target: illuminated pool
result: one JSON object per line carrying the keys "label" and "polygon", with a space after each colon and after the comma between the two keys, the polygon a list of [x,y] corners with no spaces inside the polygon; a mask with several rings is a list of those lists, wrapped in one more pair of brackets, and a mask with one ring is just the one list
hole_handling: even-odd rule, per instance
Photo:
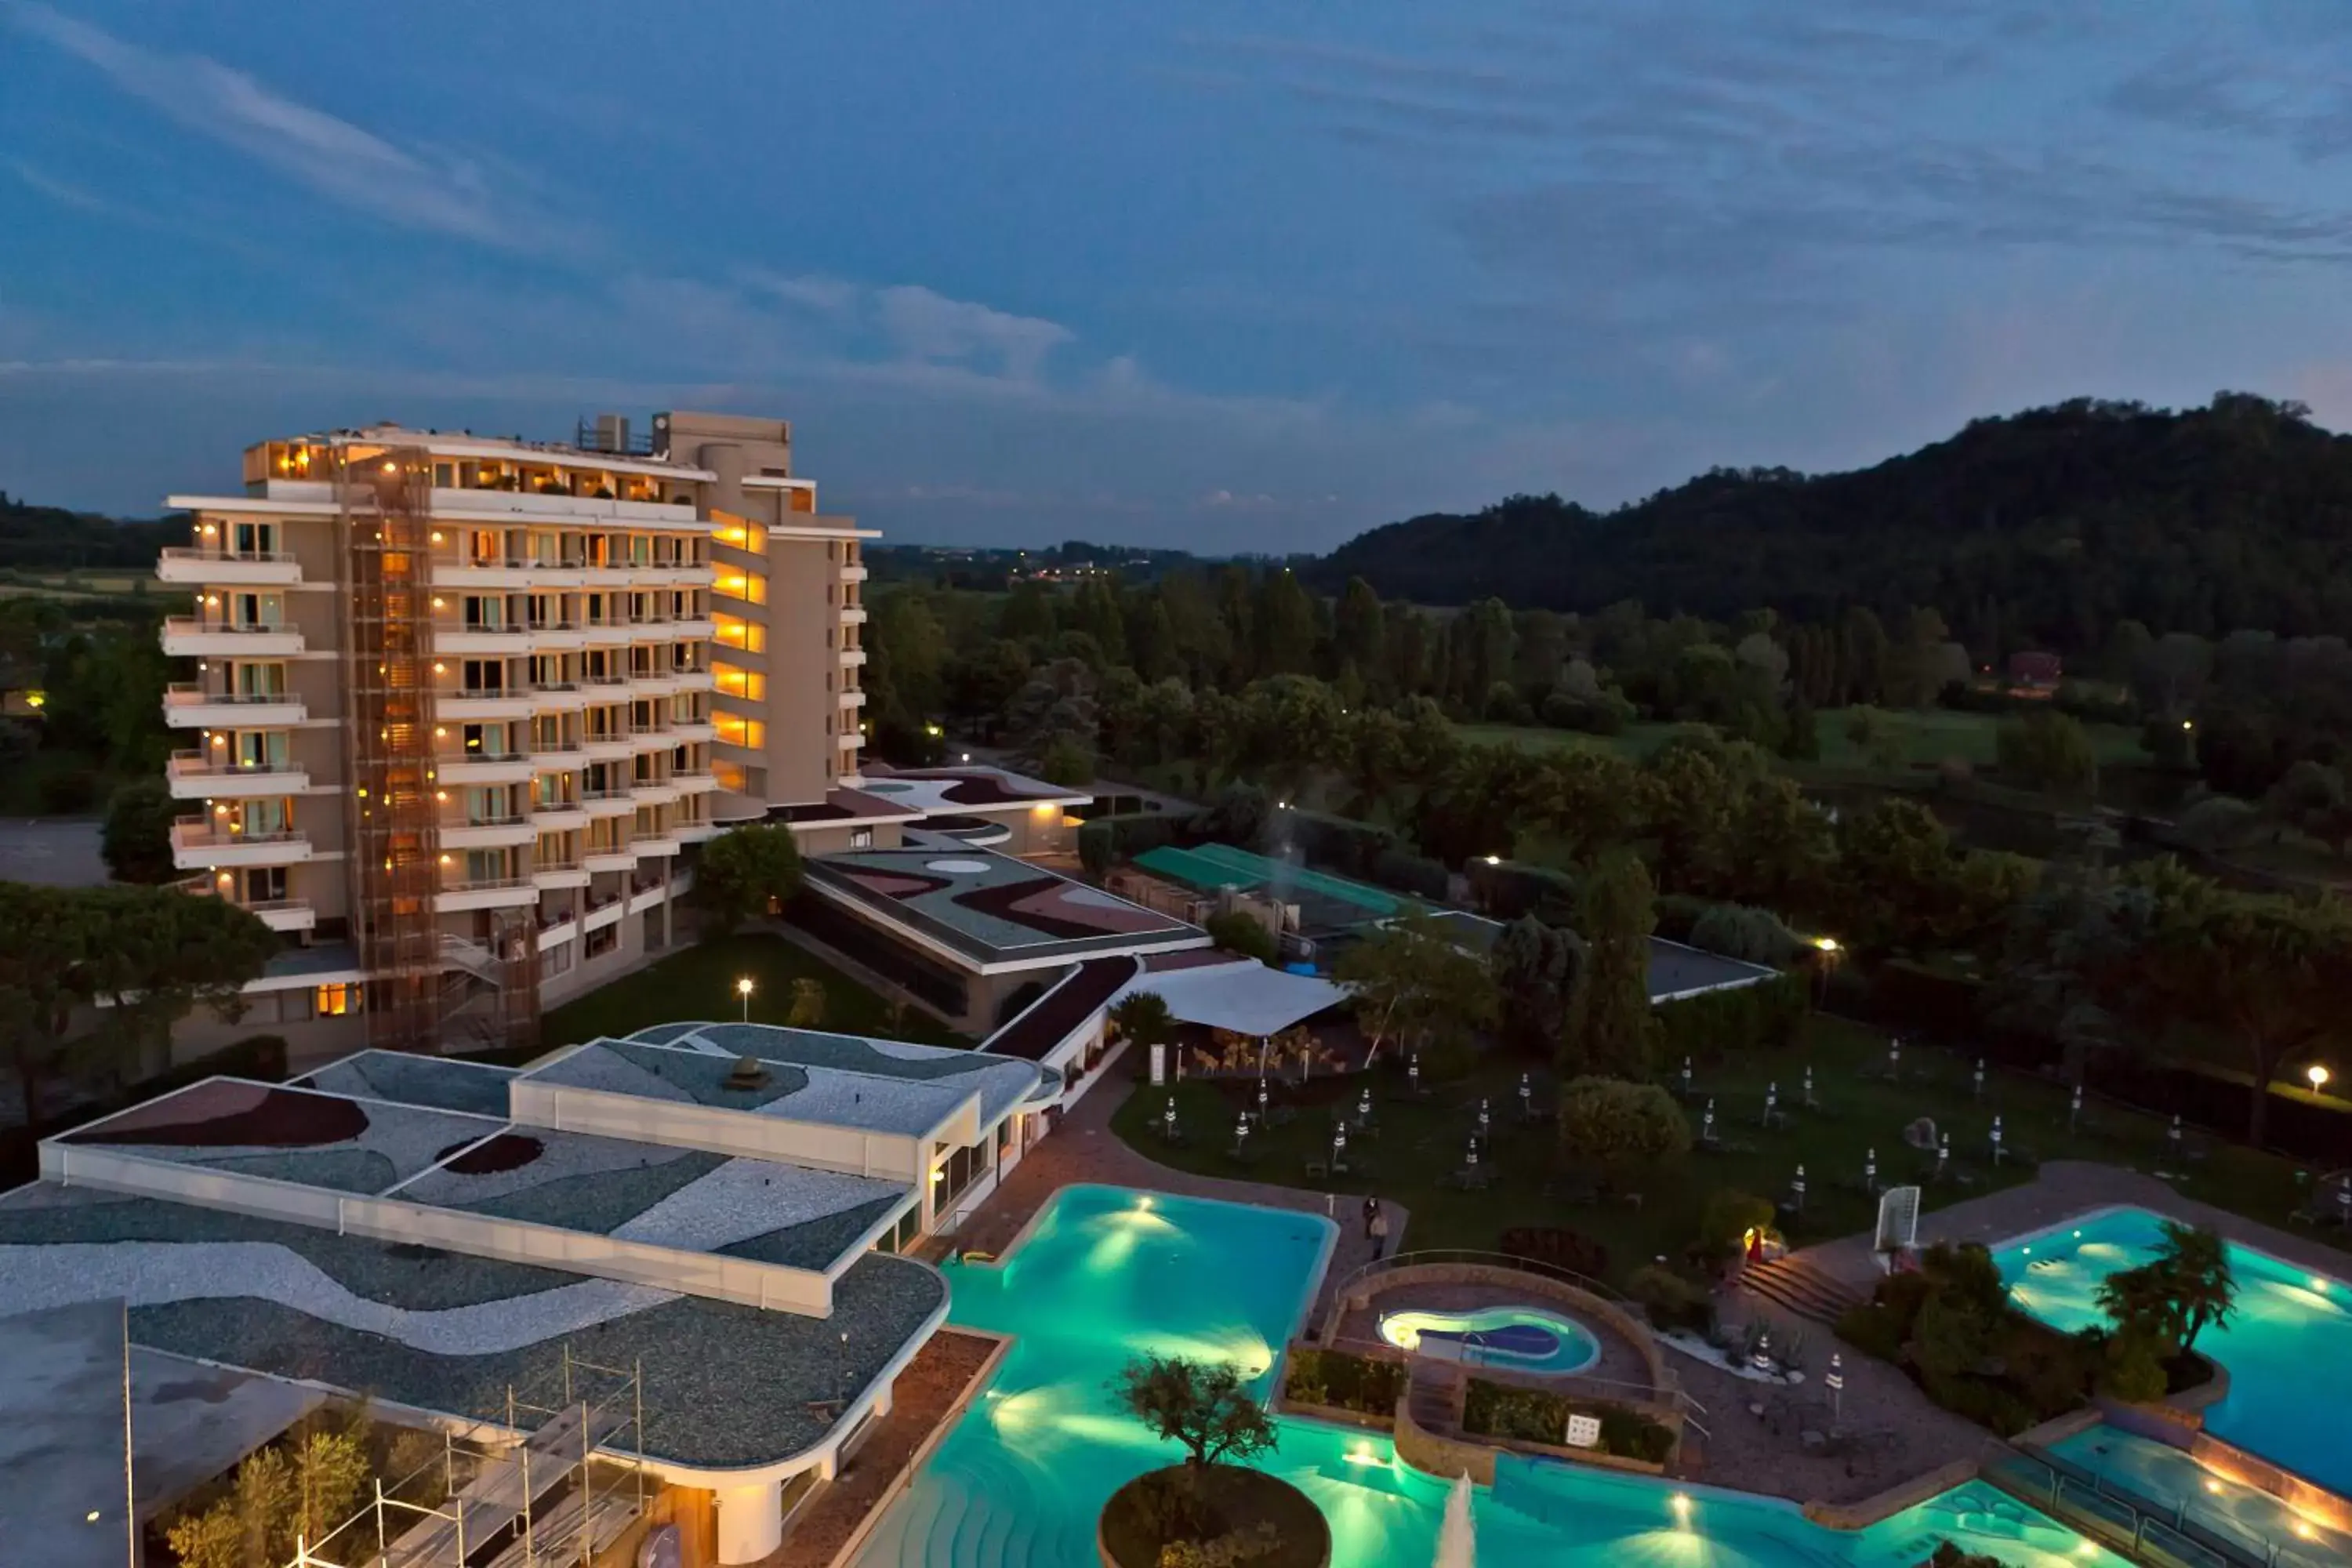
{"label": "illuminated pool", "polygon": [[[2229,1372],[2229,1393],[2205,1413],[2208,1430],[2337,1491],[2352,1489],[2352,1447],[2342,1439],[2342,1414],[2352,1405],[2352,1286],[2231,1243],[2227,1249],[2238,1289],[2236,1309],[2227,1323],[2203,1331],[2195,1347]],[[2106,1322],[2095,1298],[2106,1275],[2147,1262],[2158,1245],[2162,1216],[2133,1207],[2091,1213],[1994,1250],[1994,1258],[2013,1299],[2024,1310],[2066,1332]]]}
{"label": "illuminated pool", "polygon": [[[1118,1485],[1180,1457],[1116,1409],[1108,1384],[1129,1356],[1146,1351],[1231,1360],[1269,1389],[1281,1349],[1299,1325],[1334,1233],[1321,1216],[1099,1186],[1072,1186],[1058,1194],[1000,1264],[950,1264],[952,1322],[1015,1337],[994,1376],[884,1515],[856,1559],[858,1568],[1098,1568],[1095,1521]],[[1822,1529],[1789,1502],[1506,1456],[1475,1501],[1480,1563],[1518,1568],[1916,1568],[1946,1539],[2018,1568],[2124,1568],[2121,1561],[1979,1481],[1948,1491],[1857,1533]],[[1398,1462],[1386,1436],[1285,1417],[1277,1450],[1257,1462],[1310,1496],[1332,1525],[1334,1568],[1425,1568],[1433,1562],[1448,1486]]]}
{"label": "illuminated pool", "polygon": [[1383,1313],[1378,1329],[1381,1338],[1391,1345],[1439,1359],[1542,1373],[1570,1373],[1584,1370],[1600,1358],[1600,1342],[1583,1325],[1555,1313],[1531,1307],[1500,1306],[1459,1312],[1409,1310]]}

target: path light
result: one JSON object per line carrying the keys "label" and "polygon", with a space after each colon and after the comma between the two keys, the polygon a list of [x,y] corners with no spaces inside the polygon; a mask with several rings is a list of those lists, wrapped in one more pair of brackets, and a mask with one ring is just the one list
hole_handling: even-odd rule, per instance
{"label": "path light", "polygon": [[1257,1086],[1256,1096],[1256,1104],[1259,1117],[1262,1121],[1266,1117],[1269,1097],[1266,1079],[1262,1076]]}
{"label": "path light", "polygon": [[1942,1135],[1937,1150],[1937,1161],[1935,1174],[1940,1179],[1948,1166],[1950,1156],[1950,1134],[1947,1132]]}
{"label": "path light", "polygon": [[2315,1093],[2321,1092],[2332,1076],[2328,1068],[2323,1065],[2314,1064],[2306,1069],[2305,1075]]}
{"label": "path light", "polygon": [[1794,1209],[1801,1214],[1803,1209],[1806,1188],[1805,1167],[1801,1163],[1796,1166],[1791,1188]]}
{"label": "path light", "polygon": [[2083,1106],[2083,1088],[2078,1082],[2073,1088],[2070,1094],[2069,1121],[2069,1129],[2070,1134],[2075,1131]]}
{"label": "path light", "polygon": [[1890,1037],[1888,1058],[1888,1068],[1890,1076],[1899,1076],[1901,1044],[1899,1037]]}
{"label": "path light", "polygon": [[1842,1418],[1842,1394],[1844,1384],[1842,1370],[1842,1355],[1833,1350],[1831,1359],[1830,1369],[1824,1378],[1824,1383],[1832,1398],[1833,1418]]}
{"label": "path light", "polygon": [[2178,1112],[2171,1117],[2167,1131],[2168,1144],[2173,1154],[2177,1157],[2181,1147],[2183,1136],[2181,1119]]}
{"label": "path light", "polygon": [[1777,1104],[1777,1079],[1768,1083],[1764,1102],[1763,1121],[1769,1128],[1775,1114]]}
{"label": "path light", "polygon": [[1973,1097],[1980,1100],[1982,1099],[1985,1080],[1985,1060],[1980,1057],[1976,1060],[1973,1071]]}
{"label": "path light", "polygon": [[1250,1122],[1246,1114],[1237,1116],[1234,1132],[1236,1152],[1245,1146],[1246,1139],[1250,1131]]}
{"label": "path light", "polygon": [[1706,1103],[1703,1111],[1701,1136],[1702,1142],[1714,1142],[1714,1127],[1715,1116],[1714,1102],[1711,1098]]}
{"label": "path light", "polygon": [[1809,1062],[1803,1068],[1802,1089],[1803,1103],[1809,1108],[1814,1106],[1815,1102],[1813,1075],[1811,1067]]}
{"label": "path light", "polygon": [[1491,1121],[1488,1100],[1483,1096],[1480,1100],[1477,1115],[1478,1131],[1482,1138],[1489,1132]]}
{"label": "path light", "polygon": [[1530,1073],[1523,1072],[1517,1089],[1518,1097],[1521,1102],[1523,1116],[1532,1114],[1531,1099],[1532,1095],[1531,1078]]}
{"label": "path light", "polygon": [[1347,1143],[1346,1129],[1343,1122],[1334,1126],[1332,1148],[1335,1163],[1344,1153]]}
{"label": "path light", "polygon": [[1874,1192],[1876,1187],[1877,1167],[1874,1147],[1866,1150],[1865,1163],[1865,1183],[1867,1190]]}
{"label": "path light", "polygon": [[1998,1165],[2001,1159],[2003,1140],[2004,1136],[2001,1117],[1997,1113],[1993,1121],[1990,1131],[1990,1141],[1993,1163]]}
{"label": "path light", "polygon": [[[1474,1134],[1470,1139],[1467,1146],[1466,1162],[1467,1165],[1475,1169],[1480,1163],[1479,1139]],[[2347,1191],[2352,1191],[2352,1187],[2347,1187]]]}
{"label": "path light", "polygon": [[1372,1114],[1372,1102],[1369,1087],[1365,1087],[1360,1094],[1358,1110],[1360,1118],[1368,1123]]}
{"label": "path light", "polygon": [[1421,1073],[1418,1062],[1417,1051],[1409,1055],[1407,1070],[1410,1090],[1417,1096],[1419,1089]]}
{"label": "path light", "polygon": [[1693,1082],[1693,1070],[1691,1058],[1686,1055],[1681,1068],[1681,1080],[1684,1099],[1687,1100],[1692,1093]]}
{"label": "path light", "polygon": [[1163,1114],[1163,1126],[1168,1136],[1172,1140],[1177,1125],[1177,1111],[1174,1099],[1172,1093],[1168,1099]]}
{"label": "path light", "polygon": [[754,981],[749,977],[740,977],[735,984],[735,988],[741,1001],[743,1023],[748,1024],[749,1018],[748,1012],[750,1000],[754,989]]}

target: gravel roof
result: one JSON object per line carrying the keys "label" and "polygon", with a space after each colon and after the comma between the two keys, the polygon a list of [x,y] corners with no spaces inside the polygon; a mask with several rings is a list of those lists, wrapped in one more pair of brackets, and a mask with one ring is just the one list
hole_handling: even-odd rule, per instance
{"label": "gravel roof", "polygon": [[764,1062],[922,1081],[958,1079],[982,1095],[982,1122],[992,1121],[1036,1089],[1038,1069],[970,1047],[948,1047],[763,1025],[722,1023],[662,1025],[629,1037],[632,1041],[650,1041],[657,1030],[664,1044],[733,1059],[748,1053]]}
{"label": "gravel roof", "polygon": [[1076,957],[1087,953],[1204,944],[1201,930],[1039,865],[954,839],[941,839],[898,848],[846,851],[810,858],[803,865],[806,884],[820,894],[912,926],[955,954],[975,963]]}
{"label": "gravel roof", "polygon": [[919,1077],[769,1061],[767,1082],[754,1091],[730,1089],[724,1085],[736,1062],[735,1055],[605,1039],[589,1043],[530,1073],[529,1078],[555,1085],[695,1103],[759,1114],[909,1136],[929,1132],[973,1093],[981,1094],[985,1122],[1019,1101],[1035,1085],[1034,1070],[1022,1064],[991,1060],[959,1052],[975,1064],[973,1070]]}
{"label": "gravel roof", "polygon": [[416,1107],[504,1118],[509,1110],[506,1085],[516,1074],[515,1069],[495,1065],[370,1048],[290,1081],[293,1085],[342,1094],[394,1100]]}
{"label": "gravel roof", "polygon": [[[666,1291],[165,1203],[39,1184],[0,1196],[0,1314],[121,1297],[130,1302],[132,1341],[145,1348],[324,1384],[432,1410],[475,1416],[500,1407],[508,1386],[536,1383],[555,1368],[567,1338],[578,1355],[612,1365],[644,1364],[648,1451],[684,1464],[727,1467],[782,1459],[821,1439],[830,1423],[805,1404],[860,1390],[946,1302],[946,1282],[927,1266],[877,1253],[861,1258],[834,1284],[834,1316],[819,1319],[677,1296]],[[746,1256],[793,1245],[773,1229],[743,1242]],[[847,1226],[862,1205],[807,1223]]]}

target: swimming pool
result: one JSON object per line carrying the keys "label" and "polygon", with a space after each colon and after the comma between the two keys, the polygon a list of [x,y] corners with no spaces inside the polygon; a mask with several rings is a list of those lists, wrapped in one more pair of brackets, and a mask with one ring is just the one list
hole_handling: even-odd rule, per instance
{"label": "swimming pool", "polygon": [[2270,1494],[2212,1474],[2183,1450],[2101,1424],[2050,1445],[2052,1452],[2100,1477],[2102,1487],[2117,1488],[2186,1511],[2189,1520],[2242,1547],[2257,1561],[2275,1561],[2281,1568],[2336,1568],[2352,1559],[2352,1539],[2307,1520]]}
{"label": "swimming pool", "polygon": [[[1179,1457],[1115,1410],[1107,1384],[1129,1356],[1141,1351],[1230,1358],[1268,1388],[1276,1358],[1301,1317],[1334,1232],[1320,1216],[1097,1186],[1074,1186],[1058,1193],[1001,1264],[950,1265],[952,1322],[1018,1336],[992,1379],[883,1518],[856,1559],[860,1568],[1097,1568],[1095,1520],[1118,1484]],[[1820,1529],[1785,1502],[1505,1457],[1495,1487],[1475,1497],[1481,1562],[1533,1567],[1914,1568],[1946,1537],[2019,1568],[2121,1568],[2121,1561],[1979,1482],[1961,1487],[1853,1535]],[[1331,1523],[1338,1568],[1425,1568],[1433,1560],[1447,1488],[1397,1462],[1387,1437],[1304,1420],[1282,1419],[1279,1448],[1261,1463],[1312,1497]]]}
{"label": "swimming pool", "polygon": [[1528,1307],[1500,1306],[1454,1312],[1404,1309],[1381,1315],[1379,1334],[1389,1345],[1436,1358],[1526,1372],[1563,1374],[1582,1371],[1598,1360],[1601,1350],[1596,1338],[1583,1325],[1553,1312]]}
{"label": "swimming pool", "polygon": [[[2341,1442],[2342,1412],[2352,1407],[2352,1287],[2233,1243],[2227,1248],[2238,1288],[2237,1307],[2227,1324],[2200,1333],[2196,1348],[2228,1369],[2230,1393],[2206,1413],[2210,1431],[2338,1491],[2352,1489],[2352,1446]],[[2020,1307],[2067,1332],[2105,1322],[2095,1303],[2096,1288],[2108,1274],[2147,1261],[2159,1240],[2161,1216],[2135,1207],[2097,1211],[1993,1250],[1995,1260]]]}

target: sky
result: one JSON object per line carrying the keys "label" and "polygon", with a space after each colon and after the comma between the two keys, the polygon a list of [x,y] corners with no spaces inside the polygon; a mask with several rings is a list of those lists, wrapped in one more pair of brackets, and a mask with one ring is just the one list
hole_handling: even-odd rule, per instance
{"label": "sky", "polygon": [[1029,544],[1076,537],[1226,552],[1323,550],[1379,523],[1528,490],[1612,506],[1717,465],[1859,466],[1947,436],[1968,419],[2083,395],[2194,405],[2224,387],[2305,400],[2328,426],[2352,425],[2352,6],[2342,0],[1465,0],[1331,4],[1013,0],[986,5],[762,0],[51,4],[0,0],[0,489],[38,501],[152,516],[167,492],[233,489],[241,448],[265,437],[380,421],[559,439],[586,413],[698,407],[786,416],[822,503],[909,542]]}

